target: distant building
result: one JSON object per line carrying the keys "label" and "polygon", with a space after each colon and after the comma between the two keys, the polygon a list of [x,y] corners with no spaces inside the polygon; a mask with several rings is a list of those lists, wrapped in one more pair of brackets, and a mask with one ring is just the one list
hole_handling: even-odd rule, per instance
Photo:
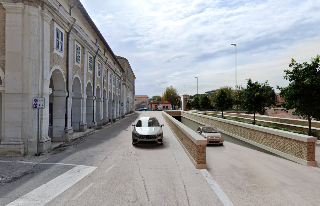
{"label": "distant building", "polygon": [[137,110],[141,108],[147,108],[149,104],[149,97],[146,95],[135,95],[135,110]]}
{"label": "distant building", "polygon": [[150,102],[149,106],[150,110],[166,110],[171,109],[171,103],[167,101],[154,101]]}
{"label": "distant building", "polygon": [[218,90],[213,90],[205,92],[205,94],[210,94],[216,92]]}
{"label": "distant building", "polygon": [[284,103],[285,102],[284,98],[280,96],[280,93],[276,93],[275,96],[276,94],[276,102],[279,103]]}

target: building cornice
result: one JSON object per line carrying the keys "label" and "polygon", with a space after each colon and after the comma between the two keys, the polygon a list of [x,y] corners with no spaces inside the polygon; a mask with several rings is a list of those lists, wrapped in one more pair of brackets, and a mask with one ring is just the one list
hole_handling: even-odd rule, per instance
{"label": "building cornice", "polygon": [[15,3],[1,2],[3,6],[5,9],[5,13],[17,14],[21,14],[23,13],[24,5],[23,3]]}

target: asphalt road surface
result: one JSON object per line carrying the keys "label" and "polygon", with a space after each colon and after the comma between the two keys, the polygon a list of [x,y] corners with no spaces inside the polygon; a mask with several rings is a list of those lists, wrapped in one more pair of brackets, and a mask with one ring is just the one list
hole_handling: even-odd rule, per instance
{"label": "asphalt road surface", "polygon": [[[207,161],[209,176],[204,177],[205,170],[196,170],[168,126],[163,119],[160,112],[137,112],[89,136],[80,144],[67,149],[38,164],[26,162],[20,164],[31,164],[32,168],[23,176],[0,187],[0,205],[140,205],[295,205],[320,205],[320,169],[316,168],[303,166],[285,159],[246,147],[231,140],[225,141],[224,146],[207,146]],[[131,143],[132,124],[141,116],[156,116],[159,120],[160,124],[164,124],[164,145],[145,143],[134,147]]]}

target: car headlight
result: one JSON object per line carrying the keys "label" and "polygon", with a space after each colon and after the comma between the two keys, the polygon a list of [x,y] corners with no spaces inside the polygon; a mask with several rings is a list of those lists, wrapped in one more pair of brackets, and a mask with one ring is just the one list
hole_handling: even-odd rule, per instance
{"label": "car headlight", "polygon": [[136,132],[134,130],[133,134],[134,136],[139,138],[141,136]]}
{"label": "car headlight", "polygon": [[161,133],[156,136],[159,137],[160,137],[164,134],[162,133]]}

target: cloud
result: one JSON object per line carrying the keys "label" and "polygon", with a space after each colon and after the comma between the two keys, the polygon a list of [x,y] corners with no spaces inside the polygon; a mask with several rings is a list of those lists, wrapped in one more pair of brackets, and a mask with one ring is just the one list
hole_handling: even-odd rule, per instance
{"label": "cloud", "polygon": [[180,94],[196,94],[196,81],[195,76],[199,76],[199,93],[225,86],[235,86],[235,47],[229,44],[237,43],[237,82],[244,86],[248,78],[263,82],[268,79],[271,86],[284,86],[288,83],[283,79],[283,70],[288,68],[288,64],[292,57],[305,61],[309,61],[311,57],[315,57],[319,53],[320,14],[319,16],[320,2],[312,0],[301,1],[297,0],[203,0],[186,1],[182,0],[135,0],[109,1],[97,0],[93,5],[92,0],[81,0],[88,12],[111,47],[115,54],[126,57],[129,61],[136,76],[136,94],[159,95],[170,85],[176,88]]}

